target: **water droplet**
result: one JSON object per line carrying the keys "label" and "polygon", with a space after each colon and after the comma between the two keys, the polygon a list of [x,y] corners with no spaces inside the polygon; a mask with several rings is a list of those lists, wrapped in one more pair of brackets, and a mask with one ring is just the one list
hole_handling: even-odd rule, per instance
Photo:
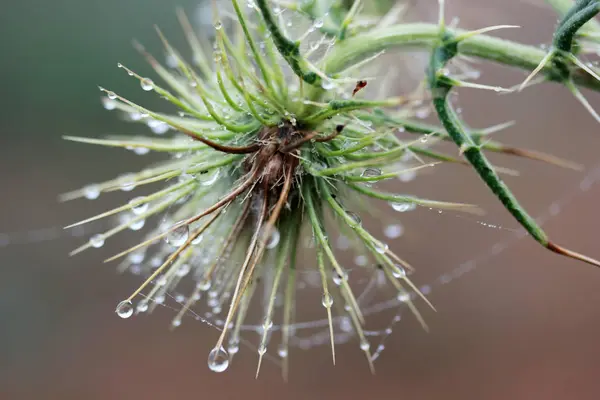
{"label": "water droplet", "polygon": [[215,348],[210,351],[208,358],[208,366],[212,371],[217,372],[222,372],[226,370],[229,365],[229,355],[222,346],[219,348]]}
{"label": "water droplet", "polygon": [[360,349],[364,351],[368,351],[370,347],[370,345],[368,341],[364,340],[360,342]]}
{"label": "water droplet", "polygon": [[410,296],[408,293],[404,292],[400,292],[397,296],[397,300],[400,302],[407,302],[410,300]]}
{"label": "water droplet", "polygon": [[197,282],[196,287],[201,291],[208,291],[210,288],[212,284],[211,280],[209,280],[205,278],[203,278],[203,279]]}
{"label": "water droplet", "polygon": [[222,21],[218,21],[214,24],[214,28],[217,30],[218,30],[222,29],[222,25],[223,26],[221,22]]}
{"label": "water droplet", "polygon": [[133,150],[133,152],[137,155],[144,155],[149,153],[150,149],[145,147],[135,147]]}
{"label": "water droplet", "polygon": [[112,91],[107,91],[106,94],[108,98],[108,99],[113,100],[115,100],[117,97],[116,93],[115,93]]}
{"label": "water droplet", "polygon": [[134,198],[129,201],[129,205],[133,208],[131,208],[133,213],[137,215],[143,214],[143,213],[147,211],[148,207],[148,202],[147,204],[146,199],[144,196],[140,196]]}
{"label": "water droplet", "polygon": [[391,202],[390,205],[395,211],[402,212],[406,212],[414,210],[416,208],[416,204],[412,203],[401,203]]}
{"label": "water droplet", "polygon": [[153,133],[160,135],[165,133],[170,129],[169,125],[165,122],[153,119],[149,119],[146,123]]}
{"label": "water droplet", "polygon": [[327,293],[323,295],[322,300],[322,304],[324,307],[329,308],[332,306],[333,302],[333,297],[328,293]]}
{"label": "water droplet", "polygon": [[334,88],[335,86],[334,82],[333,82],[329,80],[323,80],[321,85],[323,89],[328,90],[330,90]]}
{"label": "water droplet", "polygon": [[353,331],[353,328],[352,323],[350,317],[346,316],[342,316],[340,320],[340,329],[344,332],[345,332],[349,333]]}
{"label": "water droplet", "polygon": [[355,213],[350,211],[346,211],[346,213],[350,219],[350,226],[354,228],[360,225],[362,221],[359,215]]}
{"label": "water droplet", "polygon": [[142,229],[145,224],[145,219],[141,218],[138,220],[134,221],[130,223],[129,228],[131,230],[136,231]]}
{"label": "water droplet", "polygon": [[390,224],[385,227],[384,231],[384,235],[390,239],[394,239],[399,237],[403,234],[404,230],[403,226],[398,224]]}
{"label": "water droplet", "polygon": [[175,247],[178,247],[184,244],[188,240],[189,236],[189,225],[186,224],[179,226],[172,231],[167,234],[165,238],[166,242]]}
{"label": "water droplet", "polygon": [[406,277],[406,271],[402,266],[398,265],[396,265],[396,268],[392,269],[392,274],[395,278],[400,279],[402,279]]}
{"label": "water droplet", "polygon": [[166,275],[164,274],[160,276],[159,276],[156,281],[156,285],[159,286],[164,286],[168,283],[168,279]]}
{"label": "water droplet", "polygon": [[103,246],[105,241],[105,239],[103,235],[101,234],[96,234],[91,237],[89,241],[90,245],[95,248],[99,248]]}
{"label": "water droplet", "polygon": [[154,86],[154,82],[151,79],[147,78],[143,78],[142,80],[141,78],[140,84],[141,86],[144,91],[148,91],[153,90]]}
{"label": "water droplet", "polygon": [[377,168],[366,168],[361,175],[361,177],[367,178],[371,178],[380,176],[382,173],[381,169]]}
{"label": "water droplet", "polygon": [[238,353],[239,349],[239,341],[231,339],[228,345],[227,351],[232,355]]}
{"label": "water droplet", "polygon": [[139,313],[142,313],[147,311],[148,309],[148,303],[146,300],[143,300],[139,301],[136,307],[136,311]]}
{"label": "water droplet", "polygon": [[366,266],[368,263],[368,259],[366,256],[362,255],[359,255],[355,257],[354,261],[357,266]]}
{"label": "water droplet", "polygon": [[288,356],[288,352],[287,348],[283,345],[280,345],[278,349],[278,353],[279,357],[284,358],[285,358]]}
{"label": "water droplet", "polygon": [[86,199],[92,200],[98,198],[100,194],[100,188],[98,185],[92,184],[85,187],[84,186],[83,192]]}
{"label": "water droplet", "polygon": [[182,322],[180,318],[177,317],[173,319],[171,323],[171,326],[175,328],[180,326]]}
{"label": "water droplet", "polygon": [[115,109],[117,104],[114,100],[107,97],[102,97],[102,99],[101,99],[103,107],[107,110],[113,110]]}
{"label": "water droplet", "polygon": [[130,300],[125,300],[120,302],[117,306],[115,311],[119,317],[126,319],[132,316],[134,311],[132,303]]}
{"label": "water droplet", "polygon": [[201,185],[205,186],[209,186],[214,184],[218,179],[220,174],[220,169],[217,168],[209,171],[203,174],[199,174],[199,178]]}
{"label": "water droplet", "polygon": [[380,242],[374,242],[374,247],[376,251],[380,254],[384,254],[387,250],[388,252],[389,247],[386,243]]}
{"label": "water droplet", "polygon": [[317,19],[316,21],[315,19],[314,25],[317,29],[322,28],[324,24],[324,21],[321,19]]}
{"label": "water droplet", "polygon": [[122,192],[123,191],[130,191],[134,189],[136,185],[136,180],[135,175],[131,174],[125,174],[118,178]]}
{"label": "water droplet", "polygon": [[342,275],[341,275],[336,271],[333,272],[333,277],[332,277],[334,284],[338,286],[342,284],[342,282],[346,281],[348,279],[348,275],[347,271],[343,270],[342,271]]}
{"label": "water droplet", "polygon": [[180,277],[186,276],[189,272],[190,272],[191,268],[189,264],[185,263],[181,265],[180,266],[175,274]]}
{"label": "water droplet", "polygon": [[144,260],[145,256],[145,252],[143,250],[139,250],[137,251],[131,252],[128,257],[128,258],[132,263],[136,264],[140,263]]}

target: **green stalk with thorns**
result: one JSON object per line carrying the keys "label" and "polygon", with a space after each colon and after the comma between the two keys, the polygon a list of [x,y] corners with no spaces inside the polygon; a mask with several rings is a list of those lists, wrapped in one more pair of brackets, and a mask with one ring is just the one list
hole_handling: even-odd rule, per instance
{"label": "green stalk with thorns", "polygon": [[[63,195],[64,201],[82,197],[90,199],[115,190],[129,191],[143,185],[167,181],[167,187],[70,226],[118,215],[119,223],[72,252],[101,247],[107,239],[126,229],[141,230],[147,219],[165,211],[167,216],[138,244],[106,260],[123,259],[120,270],[134,270],[147,278],[115,311],[123,318],[153,310],[187,276],[196,283],[171,325],[177,328],[186,312],[204,298],[213,316],[225,312],[218,341],[209,354],[208,365],[215,372],[225,371],[240,346],[240,333],[259,282],[269,285],[258,354],[258,376],[276,318],[282,319],[279,351],[285,378],[294,317],[297,277],[296,257],[304,227],[308,228],[323,293],[320,299],[329,325],[332,359],[335,364],[334,315],[347,317],[373,372],[373,357],[364,328],[365,318],[345,270],[340,264],[328,237],[337,229],[350,232],[355,244],[371,260],[364,268],[370,274],[382,274],[426,330],[425,320],[413,302],[418,299],[433,307],[410,279],[413,267],[362,226],[361,217],[350,209],[355,198],[388,201],[396,210],[422,207],[480,214],[478,206],[381,191],[373,184],[444,163],[471,165],[490,189],[532,238],[553,252],[600,267],[600,261],[555,244],[522,207],[498,174],[514,172],[496,167],[487,162],[486,151],[518,156],[573,169],[582,167],[558,157],[490,140],[490,135],[511,123],[478,130],[468,128],[447,99],[454,87],[513,91],[460,79],[460,57],[475,57],[528,71],[530,75],[517,89],[525,89],[533,80],[563,83],[596,119],[600,119],[578,88],[600,91],[599,71],[581,60],[581,55],[600,38],[600,30],[593,18],[600,10],[600,0],[549,1],[564,16],[557,28],[550,51],[488,36],[488,32],[513,26],[503,25],[467,31],[444,26],[444,1],[440,0],[439,24],[398,22],[405,6],[389,4],[383,17],[369,15],[366,2],[333,0],[287,1],[254,0],[245,12],[237,0],[232,0],[235,27],[227,27],[216,4],[214,8],[215,43],[212,59],[204,52],[206,47],[181,10],[177,13],[193,54],[194,64],[187,63],[158,30],[159,35],[172,65],[165,68],[139,44],[134,45],[164,83],[164,87],[120,64],[124,71],[139,81],[143,90],[154,92],[179,109],[176,115],[152,111],[102,87],[104,107],[125,113],[131,121],[145,123],[158,137],[115,137],[96,139],[68,136],[67,140],[128,149],[140,155],[151,151],[169,154],[173,157],[137,173],[128,174]],[[432,52],[427,71],[427,92],[386,98],[367,98],[364,89],[371,79],[357,74],[388,49],[421,48]],[[301,37],[319,36],[309,47],[304,40],[292,40],[283,21],[289,12],[303,18],[307,32]],[[429,125],[418,120],[418,109],[430,99],[441,125]],[[430,148],[438,141],[452,141],[459,147],[455,155]],[[395,135],[399,130],[419,135],[416,140],[404,140]],[[275,301],[282,301],[281,316]],[[332,219],[338,228],[328,227]]]}

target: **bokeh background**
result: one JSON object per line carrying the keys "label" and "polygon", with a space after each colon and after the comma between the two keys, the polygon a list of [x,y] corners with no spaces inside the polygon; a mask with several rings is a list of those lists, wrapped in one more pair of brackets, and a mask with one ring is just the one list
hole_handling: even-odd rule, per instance
{"label": "bokeh background", "polygon": [[[102,264],[102,259],[136,240],[134,234],[125,234],[120,241],[71,259],[66,254],[84,240],[61,233],[60,227],[126,200],[120,193],[91,202],[57,203],[57,194],[143,166],[148,159],[121,151],[63,142],[61,134],[92,136],[140,131],[140,127],[126,124],[102,108],[97,84],[119,89],[136,100],[145,94],[115,64],[125,62],[143,75],[150,70],[132,49],[130,39],[137,38],[160,55],[160,47],[152,27],[156,22],[179,47],[185,46],[173,10],[179,5],[197,18],[197,1],[130,0],[126,1],[25,0],[3,3],[0,18],[0,103],[0,183],[0,293],[0,399],[139,399],[191,398],[388,399],[596,399],[600,397],[600,270],[547,253],[530,239],[515,239],[515,224],[470,169],[451,166],[408,183],[397,182],[398,190],[441,199],[476,202],[489,211],[482,220],[421,210],[401,215],[379,203],[386,220],[401,219],[406,234],[389,244],[420,269],[415,277],[419,284],[434,283],[430,297],[439,311],[424,313],[432,331],[427,335],[407,312],[394,330],[371,376],[357,342],[338,346],[338,364],[333,368],[327,346],[291,350],[291,381],[284,383],[276,366],[267,361],[258,380],[254,380],[256,353],[244,347],[226,373],[214,374],[206,366],[206,356],[219,332],[190,318],[174,333],[167,328],[174,311],[162,307],[154,315],[122,320],[114,315],[114,306],[139,283],[139,277],[117,275],[113,265]],[[461,92],[459,103],[471,126],[482,127],[509,120],[518,121],[516,126],[500,134],[504,141],[557,154],[584,163],[587,171],[575,172],[507,157],[493,157],[496,163],[521,170],[521,176],[506,180],[534,216],[554,212],[544,226],[558,242],[599,258],[600,188],[598,126],[564,88],[545,84],[508,96],[472,91]],[[548,42],[557,16],[539,0],[447,0],[449,17],[460,16],[459,25],[470,29],[493,24],[518,24],[522,29],[498,34],[532,44]],[[482,82],[510,86],[524,79],[524,73],[482,63]],[[436,1],[419,2],[414,14],[435,21]],[[435,285],[440,275],[456,276],[456,269],[470,261],[471,271],[443,285]],[[385,327],[391,315],[384,313],[369,316],[369,323]],[[298,297],[300,319],[304,302],[314,302],[308,291]],[[595,109],[600,109],[600,95],[586,93]],[[506,229],[487,228],[483,223],[500,225]],[[411,76],[401,77],[399,83],[413,82]]]}

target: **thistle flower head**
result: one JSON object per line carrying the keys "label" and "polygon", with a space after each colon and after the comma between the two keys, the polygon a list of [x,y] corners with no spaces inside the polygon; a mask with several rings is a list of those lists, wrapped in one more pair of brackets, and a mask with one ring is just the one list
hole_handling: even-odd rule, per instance
{"label": "thistle flower head", "polygon": [[[461,159],[431,149],[432,144],[450,138],[442,129],[419,122],[424,93],[378,98],[368,91],[372,81],[361,72],[377,57],[350,64],[336,73],[327,73],[327,55],[349,36],[378,29],[376,19],[359,17],[355,5],[343,13],[333,7],[327,15],[311,10],[306,36],[314,40],[290,41],[282,30],[283,7],[265,10],[265,0],[252,2],[246,11],[234,0],[236,26],[229,33],[215,8],[215,38],[213,56],[208,56],[181,10],[178,14],[192,51],[192,62],[185,61],[159,31],[170,65],[163,66],[139,44],[135,46],[155,71],[157,78],[143,77],[122,64],[118,66],[139,82],[143,90],[165,98],[173,112],[153,111],[131,101],[118,92],[102,88],[104,108],[121,110],[131,121],[146,124],[153,133],[147,136],[98,139],[67,137],[74,141],[125,148],[142,155],[150,151],[167,153],[167,160],[144,169],[64,195],[64,199],[89,198],[117,190],[130,191],[143,185],[164,184],[150,195],[134,197],[128,203],[74,225],[118,214],[119,224],[74,250],[73,254],[101,245],[126,229],[140,230],[152,216],[165,215],[139,244],[108,259],[122,259],[120,268],[146,276],[145,281],[116,308],[117,315],[126,318],[136,313],[149,312],[176,288],[194,282],[172,324],[178,327],[186,311],[202,300],[215,315],[222,315],[222,332],[208,356],[208,366],[215,371],[224,371],[239,348],[241,330],[257,286],[264,282],[267,294],[259,347],[259,367],[267,348],[274,319],[281,327],[280,356],[287,372],[287,357],[296,303],[294,294],[298,270],[306,268],[295,263],[304,236],[309,238],[323,292],[319,298],[329,322],[332,356],[335,363],[333,315],[348,318],[372,369],[372,353],[363,329],[364,317],[345,270],[337,258],[329,237],[341,230],[368,260],[362,268],[384,277],[425,327],[414,301],[418,298],[432,306],[409,279],[412,266],[362,226],[359,208],[363,199],[378,208],[384,200],[396,210],[405,212],[418,206],[477,213],[480,209],[472,205],[439,201],[381,191],[377,184],[443,162],[465,163]],[[483,149],[560,163],[558,159],[505,146],[483,138],[494,129],[471,132]],[[414,139],[398,138],[398,130],[419,134]],[[308,12],[292,4],[292,10]],[[275,312],[277,302],[283,311]]]}

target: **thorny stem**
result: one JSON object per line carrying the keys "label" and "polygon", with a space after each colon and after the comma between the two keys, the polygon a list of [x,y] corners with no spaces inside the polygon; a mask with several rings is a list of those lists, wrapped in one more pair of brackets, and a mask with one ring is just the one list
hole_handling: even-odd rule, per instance
{"label": "thorny stem", "polygon": [[466,131],[462,123],[453,108],[448,98],[453,86],[452,80],[444,75],[443,70],[450,61],[459,54],[459,45],[454,34],[442,25],[438,32],[438,45],[433,50],[430,61],[428,78],[433,97],[433,104],[440,120],[446,131],[461,151],[464,156],[474,168],[490,189],[499,199],[505,207],[536,241],[554,252],[589,263],[596,266],[600,267],[600,261],[589,258],[560,247],[551,242],[546,234],[530,215],[524,209],[498,175],[483,153],[480,147]]}

